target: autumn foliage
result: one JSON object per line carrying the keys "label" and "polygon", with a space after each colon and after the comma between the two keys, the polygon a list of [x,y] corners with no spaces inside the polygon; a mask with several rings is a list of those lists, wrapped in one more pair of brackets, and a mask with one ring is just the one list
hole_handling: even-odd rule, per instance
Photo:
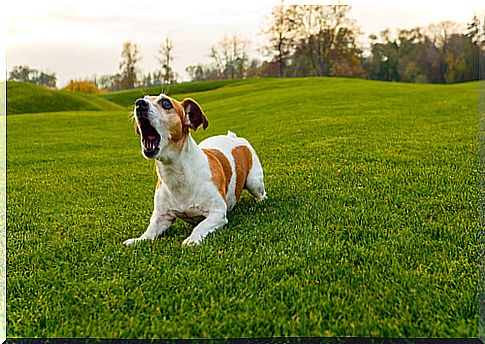
{"label": "autumn foliage", "polygon": [[95,94],[106,93],[102,90],[98,89],[95,83],[91,81],[71,81],[68,85],[63,88],[63,90],[66,90],[74,92],[89,94]]}

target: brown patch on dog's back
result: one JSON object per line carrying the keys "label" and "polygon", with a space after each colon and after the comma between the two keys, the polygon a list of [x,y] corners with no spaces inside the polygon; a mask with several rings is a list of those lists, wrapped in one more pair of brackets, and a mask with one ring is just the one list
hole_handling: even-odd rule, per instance
{"label": "brown patch on dog's back", "polygon": [[231,166],[229,161],[222,152],[216,149],[202,149],[205,154],[207,155],[212,176],[212,180],[217,187],[219,192],[225,201],[232,174]]}
{"label": "brown patch on dog's back", "polygon": [[246,179],[252,167],[252,154],[248,147],[242,145],[235,147],[232,151],[232,155],[235,161],[236,181],[235,192],[236,200],[238,199],[243,189],[246,182]]}

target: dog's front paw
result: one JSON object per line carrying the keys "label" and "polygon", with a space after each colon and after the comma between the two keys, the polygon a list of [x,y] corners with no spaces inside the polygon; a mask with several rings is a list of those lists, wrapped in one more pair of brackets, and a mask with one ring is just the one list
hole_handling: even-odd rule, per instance
{"label": "dog's front paw", "polygon": [[133,245],[139,242],[144,239],[136,238],[132,238],[127,240],[126,240],[122,243],[127,246]]}
{"label": "dog's front paw", "polygon": [[195,237],[191,235],[182,242],[182,245],[185,246],[194,246],[199,244],[202,240],[201,238],[195,238]]}
{"label": "dog's front paw", "polygon": [[256,198],[256,202],[261,202],[267,199],[267,194],[265,193],[259,197]]}

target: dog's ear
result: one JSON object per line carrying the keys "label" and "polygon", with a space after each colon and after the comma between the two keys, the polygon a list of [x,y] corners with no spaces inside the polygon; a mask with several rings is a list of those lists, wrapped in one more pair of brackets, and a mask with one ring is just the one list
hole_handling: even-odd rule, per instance
{"label": "dog's ear", "polygon": [[185,98],[181,104],[184,110],[185,115],[184,116],[184,124],[189,127],[195,130],[202,124],[204,131],[208,125],[208,120],[201,108],[195,101],[189,98]]}

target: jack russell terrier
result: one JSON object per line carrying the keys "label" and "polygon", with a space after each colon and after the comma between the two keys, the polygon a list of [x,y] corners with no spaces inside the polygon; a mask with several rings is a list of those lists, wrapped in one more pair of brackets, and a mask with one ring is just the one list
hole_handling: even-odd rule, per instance
{"label": "jack russell terrier", "polygon": [[190,236],[183,241],[183,245],[198,244],[210,233],[224,226],[227,222],[226,213],[234,207],[244,187],[259,201],[266,199],[262,166],[255,151],[246,139],[237,137],[234,133],[207,138],[197,146],[188,129],[196,130],[201,124],[204,130],[209,126],[207,118],[199,105],[193,99],[185,99],[181,102],[162,94],[158,96],[147,96],[136,101],[134,112],[137,133],[141,136],[142,155],[146,158],[155,160],[158,178],[154,198],[154,208],[147,231],[139,237],[124,241],[124,245],[131,245],[143,240],[153,240],[169,228],[174,220],[178,218],[195,226]]}

